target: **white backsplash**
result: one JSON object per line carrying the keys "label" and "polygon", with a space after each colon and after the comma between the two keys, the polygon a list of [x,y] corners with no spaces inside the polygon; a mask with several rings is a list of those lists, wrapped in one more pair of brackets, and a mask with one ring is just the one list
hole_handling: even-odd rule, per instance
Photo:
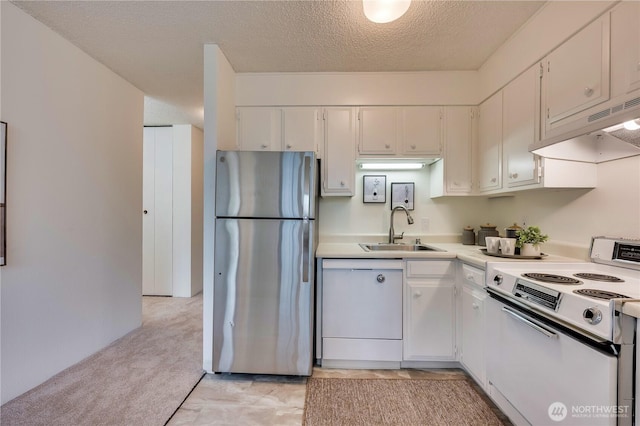
{"label": "white backsplash", "polygon": [[[381,174],[387,176],[387,192],[392,182],[415,182],[415,208],[411,213],[415,220],[414,225],[408,225],[403,212],[397,212],[394,219],[396,233],[405,232],[405,240],[421,236],[427,241],[450,240],[460,235],[464,226],[471,225],[478,231],[480,224],[490,222],[498,226],[499,233],[504,234],[504,229],[514,223],[538,226],[551,238],[545,247],[547,251],[569,253],[573,257],[584,257],[592,236],[602,235],[640,239],[640,156],[598,164],[598,187],[592,190],[579,189],[561,190],[531,190],[518,192],[515,196],[495,198],[479,197],[446,197],[433,200],[429,198],[429,177],[427,171],[409,172],[378,172],[374,173],[358,171],[356,175],[356,196],[349,198],[337,197],[320,199],[320,239],[334,236],[370,236],[378,238],[387,234],[389,228],[390,204],[389,193],[385,204],[364,204],[362,200],[362,176],[366,174]],[[429,229],[422,228],[426,217]]]}

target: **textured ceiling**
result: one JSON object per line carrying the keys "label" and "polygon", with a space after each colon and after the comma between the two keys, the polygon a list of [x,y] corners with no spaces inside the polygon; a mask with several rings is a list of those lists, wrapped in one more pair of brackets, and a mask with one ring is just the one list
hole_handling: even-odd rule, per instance
{"label": "textured ceiling", "polygon": [[534,1],[456,1],[452,0],[414,1],[405,15],[396,21],[386,24],[372,24],[363,15],[361,1],[338,0],[302,1],[13,1],[13,3],[51,28],[142,90],[147,96],[145,104],[145,124],[171,124],[190,123],[202,127],[203,83],[203,43],[217,43],[236,72],[355,72],[453,70],[475,70],[531,16],[545,3]]}

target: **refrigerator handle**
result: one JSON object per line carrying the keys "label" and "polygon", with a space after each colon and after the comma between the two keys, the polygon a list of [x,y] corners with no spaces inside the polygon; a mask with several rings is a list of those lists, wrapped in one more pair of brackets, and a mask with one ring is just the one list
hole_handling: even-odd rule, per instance
{"label": "refrigerator handle", "polygon": [[303,223],[303,239],[302,243],[303,247],[303,256],[302,263],[303,261],[302,269],[302,279],[303,283],[309,283],[310,281],[310,243],[310,234],[309,236],[310,228],[310,221],[304,218]]}
{"label": "refrigerator handle", "polygon": [[310,176],[311,166],[310,157],[306,156],[304,158],[304,173],[303,180],[304,178],[303,192],[303,218],[307,218],[310,216],[311,190]]}

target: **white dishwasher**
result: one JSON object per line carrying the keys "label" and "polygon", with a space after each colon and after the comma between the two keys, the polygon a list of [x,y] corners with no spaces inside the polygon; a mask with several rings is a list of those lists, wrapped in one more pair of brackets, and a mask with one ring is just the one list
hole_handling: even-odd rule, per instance
{"label": "white dishwasher", "polygon": [[322,314],[322,365],[326,367],[369,368],[398,368],[402,357],[402,292],[403,268],[401,260],[341,259],[324,259],[323,265]]}

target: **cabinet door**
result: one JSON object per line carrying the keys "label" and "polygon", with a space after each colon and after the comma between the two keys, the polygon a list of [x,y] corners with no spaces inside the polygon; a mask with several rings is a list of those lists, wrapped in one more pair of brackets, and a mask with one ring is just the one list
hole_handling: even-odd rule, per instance
{"label": "cabinet door", "polygon": [[321,121],[321,109],[313,107],[290,107],[282,109],[282,118],[283,122],[282,133],[282,151],[312,151],[319,155],[319,147],[322,142],[323,127]]}
{"label": "cabinet door", "polygon": [[356,131],[355,108],[343,107],[325,108],[324,118],[325,122],[325,148],[323,156],[322,196],[354,196],[355,180],[355,153]]}
{"label": "cabinet door", "polygon": [[622,95],[640,89],[640,2],[634,1],[623,2],[614,9],[611,14],[611,97]]}
{"label": "cabinet door", "polygon": [[358,113],[360,132],[359,154],[386,154],[391,155],[395,154],[398,135],[399,109],[396,107],[360,107]]}
{"label": "cabinet door", "polygon": [[546,118],[545,123],[545,131],[551,130],[559,121],[609,99],[609,15],[607,13],[592,23],[548,55],[545,61],[545,71],[543,84],[544,90],[543,94]]}
{"label": "cabinet door", "polygon": [[536,140],[537,134],[537,126],[539,114],[539,95],[540,65],[535,65],[506,86],[503,91],[503,137],[504,179],[507,187],[513,187],[538,183],[538,157],[528,151],[528,146]]}
{"label": "cabinet door", "polygon": [[473,107],[453,107],[446,107],[444,113],[444,151],[445,185],[447,193],[452,194],[469,194],[472,190],[472,143],[474,136],[474,131],[473,120],[475,119]]}
{"label": "cabinet door", "polygon": [[408,280],[405,297],[405,331],[403,345],[403,360],[453,360],[455,356],[455,333],[454,287],[453,282],[443,279],[426,279],[424,280]]}
{"label": "cabinet door", "polygon": [[356,269],[347,270],[345,269],[331,270],[324,269],[323,276],[322,307],[323,305],[322,334],[323,338],[389,339],[402,339],[402,270]]}
{"label": "cabinet door", "polygon": [[479,191],[486,191],[501,188],[501,180],[502,140],[502,90],[488,99],[480,105],[479,110],[478,147]]}
{"label": "cabinet door", "polygon": [[463,286],[461,300],[461,356],[460,360],[470,373],[484,386],[485,378],[485,349],[484,351],[485,336],[484,302],[486,295],[467,286]]}
{"label": "cabinet door", "polygon": [[402,148],[401,153],[407,155],[424,155],[437,156],[441,155],[442,149],[442,108],[430,106],[409,106],[400,108],[401,120],[401,132]]}
{"label": "cabinet door", "polygon": [[238,129],[238,145],[240,150],[247,151],[266,151],[273,150],[277,151],[281,149],[281,109],[268,107],[241,107],[237,109]]}

